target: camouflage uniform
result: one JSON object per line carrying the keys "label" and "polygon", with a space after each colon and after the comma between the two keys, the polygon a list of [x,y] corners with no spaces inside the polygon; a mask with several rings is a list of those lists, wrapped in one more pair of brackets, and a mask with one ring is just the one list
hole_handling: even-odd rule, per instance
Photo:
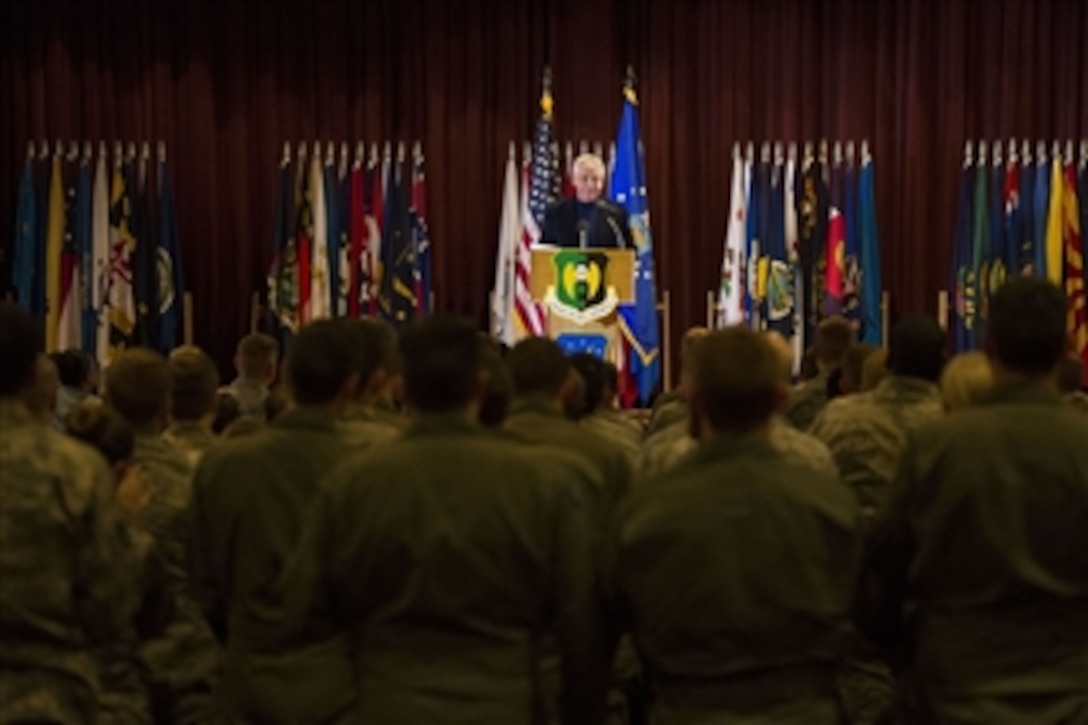
{"label": "camouflage uniform", "polygon": [[[771,420],[769,430],[769,439],[774,448],[781,452],[787,460],[797,465],[833,478],[839,478],[839,471],[827,446],[813,436],[798,430],[780,418],[776,417]],[[680,428],[684,435],[675,436],[667,446],[660,446],[652,462],[655,473],[666,469],[675,464],[696,447],[696,441],[686,434],[686,429]]]}
{"label": "camouflage uniform", "polygon": [[395,723],[534,723],[540,654],[555,642],[563,656],[564,706],[574,721],[598,722],[607,668],[595,588],[588,518],[580,493],[586,489],[565,470],[547,463],[545,447],[524,446],[454,414],[419,417],[401,437],[384,446],[353,455],[323,483],[304,534],[300,556],[285,585],[300,623],[311,627],[325,621],[349,637],[359,699],[351,722]]}
{"label": "camouflage uniform", "polygon": [[916,712],[908,713],[905,722],[980,723],[1088,723],[1088,564],[1088,419],[1060,402],[1056,392],[1042,384],[1022,383],[995,388],[986,401],[918,430],[903,454],[898,474],[870,541],[859,621],[876,642],[908,662],[903,683],[914,695]]}
{"label": "camouflage uniform", "polygon": [[920,427],[943,416],[943,405],[939,388],[933,383],[922,379],[892,375],[881,381],[873,390],[838,398],[830,402],[817,417],[809,431],[830,448],[844,481],[854,489],[864,512],[870,515],[882,505],[887,488],[894,476],[900,456],[911,434]]}
{"label": "camouflage uniform", "polygon": [[633,470],[638,463],[643,433],[642,426],[627,414],[611,408],[599,408],[598,410],[580,420],[580,424],[616,445],[625,453]]}
{"label": "camouflage uniform", "polygon": [[1078,392],[1069,393],[1062,397],[1063,402],[1084,413],[1088,413],[1088,393],[1081,391],[1076,391]]}
{"label": "camouflage uniform", "polygon": [[655,402],[651,412],[651,417],[647,429],[647,435],[652,435],[685,419],[687,414],[687,404],[680,396],[679,390],[674,390],[660,395]]}
{"label": "camouflage uniform", "polygon": [[256,419],[263,421],[267,419],[267,411],[266,406],[270,393],[268,387],[259,382],[238,377],[228,385],[220,388],[219,392],[231,395],[239,404],[240,417]]}
{"label": "camouflage uniform", "polygon": [[356,450],[385,443],[399,436],[408,425],[410,419],[389,409],[377,406],[368,406],[356,403],[349,406],[336,426],[352,449]]}
{"label": "camouflage uniform", "polygon": [[219,653],[216,641],[193,596],[189,564],[191,525],[189,509],[192,490],[193,469],[189,461],[161,436],[149,431],[137,431],[133,462],[141,467],[151,496],[137,523],[153,537],[156,551],[161,555],[174,607],[170,621],[161,635],[142,642],[139,655],[149,672],[153,713],[157,721],[165,719],[175,722],[202,722],[212,715],[212,693],[219,671]]}
{"label": "camouflage uniform", "polygon": [[303,523],[321,481],[350,451],[327,414],[314,408],[300,407],[282,413],[265,429],[249,437],[230,440],[210,451],[201,461],[194,484],[193,517],[193,575],[204,611],[225,647],[223,679],[219,699],[232,717],[244,721],[297,723],[325,721],[351,705],[354,685],[342,639],[327,627],[308,623],[289,638],[284,637],[285,610],[278,582],[297,546]]}
{"label": "camouflage uniform", "polygon": [[624,452],[613,443],[565,418],[560,412],[529,400],[517,400],[512,405],[503,427],[528,441],[563,450],[581,457],[590,463],[600,476],[594,481],[603,481],[603,488],[588,494],[587,499],[597,535],[602,537],[620,501],[630,487],[632,471]]}
{"label": "camouflage uniform", "polygon": [[836,479],[790,462],[763,436],[709,440],[674,467],[636,487],[622,508],[611,542],[607,583],[616,623],[632,630],[655,696],[655,707],[662,722],[755,722],[841,723],[837,676],[849,630],[847,613],[860,546],[857,504]]}
{"label": "camouflage uniform", "polygon": [[103,459],[92,449],[40,424],[19,401],[0,398],[0,541],[0,681],[0,717],[6,722],[51,722],[78,723],[95,721],[100,678],[94,650],[123,636],[130,612],[124,607],[129,573],[119,564],[125,549],[122,529],[113,504],[115,478]]}
{"label": "camouflage uniform", "polygon": [[208,425],[202,423],[190,421],[174,422],[163,435],[165,439],[187,458],[191,466],[195,467],[201,456],[217,442],[218,438]]}
{"label": "camouflage uniform", "polygon": [[829,400],[827,391],[830,374],[822,373],[816,377],[803,383],[798,387],[794,389],[783,411],[783,417],[799,430],[806,431]]}

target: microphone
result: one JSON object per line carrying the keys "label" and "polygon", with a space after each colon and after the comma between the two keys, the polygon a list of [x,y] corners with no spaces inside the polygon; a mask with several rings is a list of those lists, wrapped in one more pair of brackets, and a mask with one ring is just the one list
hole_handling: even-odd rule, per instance
{"label": "microphone", "polygon": [[588,239],[587,241],[589,224],[586,220],[579,220],[577,224],[577,228],[579,247],[583,251],[587,249],[588,243]]}
{"label": "microphone", "polygon": [[617,248],[626,248],[627,246],[624,236],[622,235],[614,218],[610,215],[606,215],[606,219],[613,233]]}

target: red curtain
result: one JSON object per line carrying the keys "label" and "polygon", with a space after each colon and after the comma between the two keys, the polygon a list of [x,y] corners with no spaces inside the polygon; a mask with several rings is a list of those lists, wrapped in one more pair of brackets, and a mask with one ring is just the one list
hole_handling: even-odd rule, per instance
{"label": "red curtain", "polygon": [[705,319],[705,293],[716,288],[727,211],[730,152],[734,141],[868,138],[874,151],[884,282],[896,309],[935,309],[937,291],[947,286],[958,169],[966,138],[1077,138],[1088,136],[1088,3],[1078,0],[744,0],[734,2],[625,0],[390,0],[256,1],[14,0],[0,5],[0,227],[5,270],[9,268],[17,182],[28,139],[164,140],[170,149],[187,285],[194,295],[196,341],[224,361],[249,323],[249,292],[262,289],[272,235],[278,164],[283,141],[421,140],[426,154],[437,307],[485,319],[498,223],[503,166],[509,141],[529,138],[535,116],[541,67],[549,61],[554,69],[557,137],[607,140],[614,136],[621,104],[620,87],[628,62],[638,75],[660,289],[671,291],[673,334]]}

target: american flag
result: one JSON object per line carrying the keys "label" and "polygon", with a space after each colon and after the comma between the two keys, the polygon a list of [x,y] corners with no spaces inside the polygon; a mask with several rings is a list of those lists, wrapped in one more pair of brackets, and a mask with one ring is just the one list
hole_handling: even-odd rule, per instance
{"label": "american flag", "polygon": [[525,194],[524,232],[517,257],[515,289],[516,307],[520,324],[526,335],[542,335],[545,331],[545,320],[543,310],[532,301],[530,288],[531,272],[531,246],[540,240],[546,208],[558,197],[559,184],[557,147],[552,146],[552,113],[553,101],[550,91],[546,86],[540,100],[541,114],[537,124],[530,160],[523,167],[523,185],[528,186]]}

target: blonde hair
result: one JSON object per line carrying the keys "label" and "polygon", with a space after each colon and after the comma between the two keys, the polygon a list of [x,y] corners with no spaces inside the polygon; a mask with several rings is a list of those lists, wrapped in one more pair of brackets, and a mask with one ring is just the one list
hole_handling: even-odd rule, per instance
{"label": "blonde hair", "polygon": [[993,386],[993,373],[989,361],[983,352],[970,352],[955,356],[945,367],[939,380],[939,384],[945,408],[949,412],[975,406],[986,396]]}
{"label": "blonde hair", "polygon": [[582,153],[573,160],[572,168],[575,172],[580,168],[586,167],[594,169],[602,179],[607,173],[606,165],[601,157],[593,153]]}

